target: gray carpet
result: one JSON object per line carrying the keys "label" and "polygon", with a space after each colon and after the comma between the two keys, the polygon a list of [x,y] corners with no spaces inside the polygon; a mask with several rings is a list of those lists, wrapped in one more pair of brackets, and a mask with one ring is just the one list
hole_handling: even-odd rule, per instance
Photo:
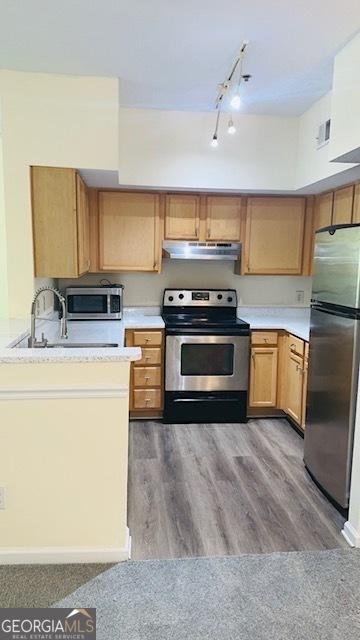
{"label": "gray carpet", "polygon": [[314,552],[277,553],[266,555],[246,555],[237,557],[131,562],[120,564],[101,574],[56,605],[69,607],[97,607],[98,640],[331,640],[360,640],[360,552],[351,549]]}
{"label": "gray carpet", "polygon": [[75,564],[73,565],[0,565],[0,608],[13,607],[47,607],[70,593],[102,572],[109,569],[110,564]]}

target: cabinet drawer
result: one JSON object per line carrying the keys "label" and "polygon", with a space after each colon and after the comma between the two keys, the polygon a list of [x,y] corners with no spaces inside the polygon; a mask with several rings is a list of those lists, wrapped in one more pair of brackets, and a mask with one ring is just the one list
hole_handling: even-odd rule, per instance
{"label": "cabinet drawer", "polygon": [[293,353],[295,353],[301,356],[305,355],[304,354],[304,341],[290,334],[289,335],[288,340],[289,350]]}
{"label": "cabinet drawer", "polygon": [[251,331],[251,344],[264,345],[277,345],[278,341],[278,333],[275,331]]}
{"label": "cabinet drawer", "polygon": [[162,331],[134,331],[133,336],[133,346],[144,346],[161,345],[162,341]]}
{"label": "cabinet drawer", "polygon": [[162,354],[161,347],[157,347],[151,348],[144,347],[142,350],[142,358],[139,360],[134,362],[135,367],[139,366],[150,365],[161,365],[162,361]]}
{"label": "cabinet drawer", "polygon": [[133,378],[135,387],[140,387],[147,386],[152,387],[161,385],[161,367],[136,367],[133,371]]}
{"label": "cabinet drawer", "polygon": [[161,409],[161,389],[134,389],[134,409]]}

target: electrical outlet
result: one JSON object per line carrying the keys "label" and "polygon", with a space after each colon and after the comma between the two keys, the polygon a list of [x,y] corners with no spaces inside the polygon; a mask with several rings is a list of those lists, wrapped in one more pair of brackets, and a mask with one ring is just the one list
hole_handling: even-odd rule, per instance
{"label": "electrical outlet", "polygon": [[0,487],[0,510],[4,510],[6,507],[6,494],[5,487]]}
{"label": "electrical outlet", "polygon": [[40,315],[40,302],[39,297],[36,301],[36,307],[35,311],[37,317],[38,316]]}
{"label": "electrical outlet", "polygon": [[304,290],[299,290],[297,291],[296,292],[296,302],[299,303],[303,304],[304,302]]}

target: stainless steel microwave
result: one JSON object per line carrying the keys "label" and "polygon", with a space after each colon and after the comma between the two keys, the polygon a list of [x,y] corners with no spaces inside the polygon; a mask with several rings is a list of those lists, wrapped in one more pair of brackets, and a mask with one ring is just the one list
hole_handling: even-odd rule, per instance
{"label": "stainless steel microwave", "polygon": [[88,286],[66,288],[67,317],[71,320],[118,320],[122,319],[123,303],[123,287],[120,285],[113,286],[87,287]]}

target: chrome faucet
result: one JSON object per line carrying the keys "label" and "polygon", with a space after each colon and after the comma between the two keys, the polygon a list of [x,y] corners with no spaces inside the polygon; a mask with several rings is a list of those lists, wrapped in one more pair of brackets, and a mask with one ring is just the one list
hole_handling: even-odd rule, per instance
{"label": "chrome faucet", "polygon": [[61,338],[65,340],[68,336],[67,325],[67,315],[65,299],[62,295],[56,288],[48,286],[41,287],[35,292],[31,307],[31,326],[30,335],[28,339],[28,347],[33,348],[46,347],[48,340],[44,336],[43,332],[41,340],[36,340],[36,302],[40,294],[46,291],[51,291],[58,299],[61,304],[62,314],[60,321],[60,328]]}

